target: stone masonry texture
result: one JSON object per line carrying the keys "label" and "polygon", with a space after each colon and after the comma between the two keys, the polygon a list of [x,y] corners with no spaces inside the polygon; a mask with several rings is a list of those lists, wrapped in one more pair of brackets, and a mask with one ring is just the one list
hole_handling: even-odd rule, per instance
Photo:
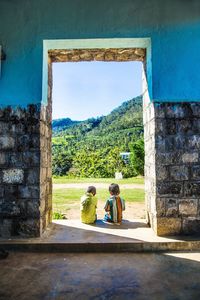
{"label": "stone masonry texture", "polygon": [[43,107],[36,105],[31,105],[26,108],[15,108],[8,107],[0,110],[0,237],[7,238],[11,236],[39,236],[51,220],[51,192],[51,176],[50,165],[51,129],[51,121],[46,116],[48,113],[48,107]]}
{"label": "stone masonry texture", "polygon": [[143,48],[110,48],[106,49],[67,49],[60,50],[62,49],[55,50],[57,49],[49,50],[49,57],[51,60],[51,62],[67,62],[90,61],[119,61],[117,62],[124,61],[145,61],[146,54],[146,50]]}
{"label": "stone masonry texture", "polygon": [[144,123],[146,155],[145,160],[146,190],[147,196],[146,196],[148,216],[150,222],[155,231],[159,235],[182,234],[188,234],[200,232],[200,136],[200,103],[144,103]]}

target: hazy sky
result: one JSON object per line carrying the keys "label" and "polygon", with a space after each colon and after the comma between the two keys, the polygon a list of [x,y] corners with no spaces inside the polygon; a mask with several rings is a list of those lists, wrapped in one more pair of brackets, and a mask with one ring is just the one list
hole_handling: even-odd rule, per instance
{"label": "hazy sky", "polygon": [[53,63],[53,119],[68,117],[74,120],[83,120],[92,117],[106,115],[123,102],[141,94],[142,92],[142,62],[76,62],[68,63]]}

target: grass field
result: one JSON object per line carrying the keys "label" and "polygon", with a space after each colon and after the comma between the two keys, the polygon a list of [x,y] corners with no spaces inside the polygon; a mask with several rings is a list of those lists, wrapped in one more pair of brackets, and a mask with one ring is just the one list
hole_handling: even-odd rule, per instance
{"label": "grass field", "polygon": [[[53,202],[57,204],[61,204],[64,202],[66,202],[70,204],[76,201],[80,202],[80,197],[84,194],[85,190],[86,189],[57,189],[59,190],[54,190],[53,195]],[[140,189],[129,189],[125,190],[121,189],[121,194],[120,194],[122,198],[126,199],[127,202],[140,202],[144,201],[144,190]],[[97,198],[101,201],[105,201],[109,196],[107,189],[98,189]]]}
{"label": "grass field", "polygon": [[[53,190],[53,214],[57,213],[57,217],[60,218],[62,217],[62,214],[70,218],[79,214],[80,206],[80,198],[85,192],[85,188],[59,188]],[[108,184],[114,182],[120,184],[118,185],[125,184],[144,184],[144,177],[135,177],[126,179],[116,180],[112,178],[83,178],[71,179],[65,176],[61,176],[59,177],[54,177],[53,182],[56,186],[56,184],[85,183],[103,183]],[[121,197],[125,199],[126,202],[129,206],[135,203],[144,203],[144,189],[130,189],[120,188],[121,192]],[[104,188],[98,188],[97,193],[97,197],[99,205],[97,205],[103,209],[106,200],[109,196],[108,189]]]}
{"label": "grass field", "polygon": [[[54,190],[53,195],[53,210],[54,214],[56,212],[61,213],[65,215],[70,214],[70,210],[78,210],[79,212],[80,202],[80,197],[84,194],[85,190],[86,189],[76,189],[70,188],[72,189],[62,189]],[[125,199],[126,203],[132,203],[137,202],[143,203],[144,201],[144,190],[140,189],[121,189],[121,197]],[[99,189],[97,194],[98,202],[102,204],[101,205],[103,208],[103,204],[109,196],[107,189]]]}
{"label": "grass field", "polygon": [[110,183],[114,182],[120,184],[144,184],[144,179],[143,177],[139,177],[127,178],[119,180],[115,180],[114,178],[69,178],[66,176],[57,176],[59,177],[54,176],[53,179],[53,183],[57,184],[72,183]]}

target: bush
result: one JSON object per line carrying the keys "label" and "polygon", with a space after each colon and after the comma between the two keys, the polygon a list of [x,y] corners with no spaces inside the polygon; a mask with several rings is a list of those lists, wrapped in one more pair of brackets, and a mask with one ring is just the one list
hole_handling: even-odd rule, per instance
{"label": "bush", "polygon": [[66,219],[65,215],[59,212],[53,212],[53,219],[57,220],[60,219]]}
{"label": "bush", "polygon": [[142,138],[135,142],[130,146],[131,150],[130,161],[130,163],[133,169],[135,170],[137,176],[138,175],[144,175],[144,155],[145,157],[144,148],[144,139]]}

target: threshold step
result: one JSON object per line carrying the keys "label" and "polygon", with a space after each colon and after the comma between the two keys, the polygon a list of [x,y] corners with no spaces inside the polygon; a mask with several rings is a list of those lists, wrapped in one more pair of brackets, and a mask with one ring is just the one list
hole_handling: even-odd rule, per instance
{"label": "threshold step", "polygon": [[34,242],[30,243],[22,242],[0,242],[0,248],[10,251],[29,252],[54,253],[114,253],[133,252],[131,253],[146,252],[156,252],[179,251],[200,251],[200,241],[184,241],[179,242],[145,242],[123,243],[51,243],[47,242],[47,243],[42,242],[38,243]]}
{"label": "threshold step", "polygon": [[156,236],[152,229],[146,224],[145,220],[138,219],[140,220],[124,220],[120,226],[116,225],[105,224],[102,220],[98,220],[95,224],[90,225],[81,223],[80,220],[54,220],[40,238],[30,238],[26,239],[20,238],[4,239],[0,238],[0,248],[16,251],[39,252],[111,252],[143,252],[176,251],[200,251],[200,236],[180,236],[160,237]]}

